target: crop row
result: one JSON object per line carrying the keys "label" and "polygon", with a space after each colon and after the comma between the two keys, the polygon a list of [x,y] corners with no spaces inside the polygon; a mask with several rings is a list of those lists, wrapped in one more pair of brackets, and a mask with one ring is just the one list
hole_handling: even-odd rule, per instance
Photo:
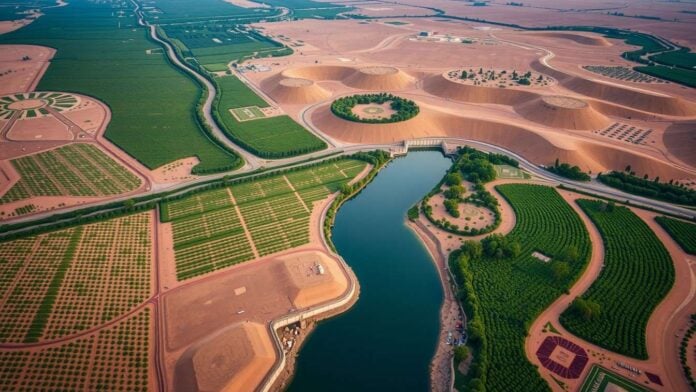
{"label": "crop row", "polygon": [[662,216],[655,217],[655,219],[670,235],[682,248],[687,253],[694,255],[696,255],[696,224]]}
{"label": "crop row", "polygon": [[586,315],[571,307],[560,316],[561,323],[571,332],[582,338],[615,352],[641,359],[647,359],[646,340],[646,327],[649,318],[655,308],[671,288],[674,281],[674,269],[670,255],[652,230],[636,215],[626,207],[614,207],[600,201],[578,200],[578,204],[588,215],[601,233],[605,248],[604,266],[601,273],[582,298],[598,305],[599,314]]}
{"label": "crop row", "polygon": [[150,311],[146,308],[123,322],[94,334],[54,346],[27,351],[0,351],[0,389],[4,391],[82,390],[137,391],[149,391],[150,367]]}
{"label": "crop row", "polygon": [[150,293],[151,241],[150,234],[151,214],[143,213],[55,232],[5,243],[0,248],[0,259],[8,262],[1,264],[3,281],[7,282],[7,299],[0,307],[0,342],[29,342],[58,338],[102,324],[126,312],[146,300]]}
{"label": "crop row", "polygon": [[[468,313],[477,314],[480,319],[472,324],[481,324],[473,329],[470,321],[469,332],[475,342],[479,340],[478,367],[470,376],[472,389],[491,391],[514,391],[549,390],[533,366],[527,361],[524,349],[524,341],[529,324],[576,279],[586,264],[590,250],[589,236],[579,217],[553,188],[533,185],[510,184],[498,186],[497,189],[508,201],[516,213],[516,226],[506,238],[520,244],[517,256],[493,258],[487,256],[468,262],[465,272],[470,280],[460,294],[469,307]],[[561,276],[554,276],[552,269],[553,263],[567,263],[568,272]],[[531,256],[534,251],[540,252],[552,258],[551,262],[545,263]],[[570,249],[573,254],[573,258],[565,256]]]}
{"label": "crop row", "polygon": [[106,155],[95,146],[81,143],[76,143],[55,149],[15,159],[10,161],[22,178],[0,199],[0,203],[5,203],[33,196],[56,196],[60,195],[77,196],[101,196],[119,194],[134,190],[141,184],[140,179],[128,171]]}

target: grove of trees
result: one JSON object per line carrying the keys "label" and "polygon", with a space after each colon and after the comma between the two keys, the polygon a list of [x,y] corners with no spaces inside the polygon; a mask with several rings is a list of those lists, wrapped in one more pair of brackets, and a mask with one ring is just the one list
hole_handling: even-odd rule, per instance
{"label": "grove of trees", "polygon": [[[413,101],[387,93],[380,93],[378,94],[359,94],[340,98],[334,101],[331,106],[331,111],[337,116],[343,119],[350,121],[366,123],[391,123],[409,120],[414,117],[419,113],[419,106]],[[364,118],[357,115],[353,112],[353,108],[357,105],[364,104],[383,104],[390,101],[391,109],[395,111],[390,117],[376,118]]]}

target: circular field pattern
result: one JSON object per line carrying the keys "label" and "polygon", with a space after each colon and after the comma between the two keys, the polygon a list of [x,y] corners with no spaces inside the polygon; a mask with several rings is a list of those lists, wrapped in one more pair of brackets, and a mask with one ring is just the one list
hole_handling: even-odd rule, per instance
{"label": "circular field pattern", "polygon": [[18,119],[41,117],[51,114],[47,108],[60,112],[71,109],[78,105],[81,100],[76,96],[71,94],[54,92],[32,92],[30,93],[23,93],[4,96],[0,98],[0,120],[7,120],[19,113]]}
{"label": "circular field pattern", "polygon": [[384,93],[378,94],[362,94],[349,96],[340,98],[334,101],[331,106],[332,113],[345,120],[364,123],[391,123],[409,120],[414,117],[419,113],[419,106],[413,101],[390,94]]}

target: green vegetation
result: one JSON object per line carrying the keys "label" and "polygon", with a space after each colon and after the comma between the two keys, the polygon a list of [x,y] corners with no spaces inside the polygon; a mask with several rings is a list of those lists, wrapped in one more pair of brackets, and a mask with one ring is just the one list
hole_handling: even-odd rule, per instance
{"label": "green vegetation", "polygon": [[92,144],[80,143],[73,143],[66,146],[11,160],[11,163],[20,175],[21,179],[0,198],[0,204],[7,203],[36,196],[101,196],[121,194],[137,189],[141,184],[141,180],[135,175],[102,152],[99,148]]}
{"label": "green vegetation", "polygon": [[676,51],[666,52],[656,55],[650,57],[650,59],[657,63],[664,64],[668,66],[674,66],[688,70],[692,70],[696,68],[696,53],[691,53],[688,48],[683,48]]}
{"label": "green vegetation", "polygon": [[240,122],[230,113],[230,109],[249,106],[267,107],[269,105],[235,77],[228,76],[212,80],[218,84],[218,92],[214,104],[213,116],[228,136],[235,142],[254,154],[264,158],[280,158],[300,155],[326,148],[326,143],[298,124],[287,115]]}
{"label": "green vegetation", "polygon": [[621,172],[613,171],[607,174],[602,174],[598,175],[597,179],[606,185],[623,191],[629,193],[659,200],[685,205],[696,206],[696,191],[690,189],[682,185],[674,184],[672,180],[668,183],[661,183],[658,176],[653,180],[648,180],[647,175],[643,178],[637,177],[631,172],[630,166],[626,168],[626,172]]}
{"label": "green vegetation", "polygon": [[[518,167],[518,162],[504,155],[482,152],[472,148],[466,146],[458,148],[455,162],[443,179],[421,202],[421,208],[425,216],[436,226],[444,230],[458,235],[473,236],[491,232],[500,225],[501,221],[500,211],[498,207],[498,202],[492,194],[486,190],[483,184],[494,180],[497,174],[494,164],[501,165],[507,165],[513,168]],[[441,187],[445,183],[449,188],[443,192],[446,199],[444,205],[448,213],[455,218],[459,217],[460,213],[457,206],[461,203],[467,203],[493,211],[494,219],[492,224],[482,228],[471,228],[467,226],[461,228],[444,219],[438,220],[433,217],[432,208],[429,204],[429,199],[436,194],[441,192]],[[473,192],[467,197],[462,196],[467,192],[461,185],[464,178],[468,181],[473,183]]]}
{"label": "green vegetation", "polygon": [[[479,244],[470,240],[450,255],[450,268],[455,274],[459,289],[457,295],[462,302],[468,317],[468,335],[474,358],[468,376],[457,380],[457,385],[465,384],[470,391],[512,391],[549,390],[534,367],[527,361],[524,351],[524,340],[529,324],[553,301],[567,290],[585,267],[590,253],[589,236],[580,218],[553,188],[535,185],[510,184],[498,186],[497,190],[508,200],[515,211],[517,224],[508,236],[490,236]],[[544,263],[532,256],[536,250],[555,260],[567,263],[570,272],[561,279],[554,279],[550,263]]]}
{"label": "green vegetation", "polygon": [[228,69],[228,63],[235,61],[239,62],[252,55],[259,57],[277,56],[281,54],[291,54],[292,50],[279,43],[240,23],[241,21],[248,24],[259,20],[228,20],[222,21],[214,20],[198,23],[194,23],[167,25],[162,27],[165,37],[179,49],[183,58],[188,60],[192,58],[206,70],[213,72],[224,71]]}
{"label": "green vegetation", "polygon": [[195,82],[171,66],[161,50],[151,54],[146,53],[151,49],[159,49],[158,45],[150,41],[144,28],[137,26],[131,14],[130,3],[123,3],[125,8],[113,8],[111,4],[76,0],[67,7],[47,9],[45,15],[26,27],[1,36],[0,44],[34,44],[57,48],[57,53],[37,89],[48,91],[73,91],[96,97],[109,105],[112,113],[111,121],[106,131],[106,137],[146,166],[152,169],[181,158],[197,156],[202,162],[193,169],[197,173],[229,170],[240,165],[242,160],[210,140],[199,126],[194,111],[201,93]]}
{"label": "green vegetation", "polygon": [[578,200],[578,204],[588,215],[601,233],[605,248],[604,266],[601,274],[588,290],[581,298],[591,304],[597,304],[599,312],[592,311],[591,318],[582,313],[582,305],[575,305],[563,313],[560,318],[561,323],[572,333],[588,341],[618,353],[641,359],[647,359],[645,330],[650,316],[655,308],[671,288],[674,281],[674,268],[669,254],[657,237],[643,221],[626,207],[614,207],[600,201]]}
{"label": "green vegetation", "polygon": [[669,234],[681,247],[685,252],[696,256],[696,224],[683,221],[663,216],[658,216],[654,218]]}
{"label": "green vegetation", "polygon": [[213,0],[157,0],[153,3],[148,1],[138,0],[147,19],[151,22],[160,24],[178,22],[191,22],[197,20],[206,20],[212,18],[264,18],[277,14],[273,10],[258,8],[251,9],[236,6],[228,2]]}
{"label": "green vegetation", "polygon": [[[419,112],[419,108],[415,102],[387,93],[381,93],[377,94],[358,94],[340,98],[334,101],[331,106],[331,110],[336,116],[349,121],[367,123],[391,123],[405,121],[415,117]],[[357,105],[377,104],[379,105],[387,103],[389,101],[391,109],[395,111],[390,117],[370,118],[364,118],[353,113],[353,108]]]}
{"label": "green vegetation", "polygon": [[610,390],[610,385],[614,385],[613,389],[619,389],[628,392],[649,392],[651,390],[631,380],[621,376],[595,364],[593,365],[588,374],[580,389],[580,392],[606,391]]}
{"label": "green vegetation", "polygon": [[572,180],[579,181],[590,181],[591,177],[586,173],[581,170],[578,166],[572,166],[567,163],[559,163],[559,159],[556,159],[555,164],[545,169],[553,173]]}
{"label": "green vegetation", "polygon": [[247,107],[252,106],[256,106],[260,108],[265,108],[269,106],[267,102],[259,96],[245,84],[236,77],[234,76],[227,76],[223,77],[219,77],[215,79],[219,88],[219,99],[218,106],[226,109]]}
{"label": "green vegetation", "polygon": [[[217,188],[162,203],[162,221],[172,221],[177,273],[178,280],[184,280],[249,260],[305,244],[309,241],[309,220],[314,203],[339,190],[362,171],[365,166],[364,162],[351,159],[338,159],[303,168],[257,178],[241,180],[233,184],[220,183]],[[251,236],[250,240],[246,235],[247,230]]]}
{"label": "green vegetation", "polygon": [[692,87],[696,87],[696,71],[690,71],[682,69],[666,67],[666,66],[657,65],[655,66],[640,66],[634,67],[634,70],[653,76]]}
{"label": "green vegetation", "polygon": [[83,231],[83,228],[78,228],[72,232],[67,248],[63,254],[59,255],[60,261],[55,273],[50,282],[47,290],[35,314],[32,322],[28,329],[24,342],[26,343],[37,342],[42,335],[47,324],[64,278],[72,262]]}

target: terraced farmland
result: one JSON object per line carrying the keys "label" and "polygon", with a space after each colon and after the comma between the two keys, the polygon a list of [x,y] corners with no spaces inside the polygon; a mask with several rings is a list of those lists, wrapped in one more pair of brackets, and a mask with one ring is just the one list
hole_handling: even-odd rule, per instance
{"label": "terraced farmland", "polygon": [[151,262],[151,252],[152,242],[150,237],[151,213],[143,213],[97,223],[2,243],[0,249],[0,276],[2,281],[0,311],[0,342],[9,343],[33,342],[60,338],[107,322],[143,303],[150,296]]}
{"label": "terraced farmland", "polygon": [[314,201],[322,200],[359,174],[366,166],[365,162],[348,159],[343,159],[308,168],[276,175],[257,180],[238,183],[230,187],[212,190],[189,196],[183,199],[167,202],[162,204],[163,220],[172,222],[172,228],[176,260],[177,278],[183,280],[224,268],[242,262],[303,245],[309,242],[309,221]]}
{"label": "terraced farmland", "polygon": [[694,255],[696,255],[696,224],[683,221],[662,216],[655,217],[655,219],[670,235],[682,248],[687,253]]}
{"label": "terraced farmland", "polygon": [[75,390],[148,391],[148,382],[150,375],[149,356],[150,344],[149,337],[151,326],[150,309],[146,308],[116,325],[77,339],[55,346],[33,350],[0,351],[0,390],[7,391],[32,390]]}
{"label": "terraced farmland", "polygon": [[[484,342],[481,354],[486,362],[479,379],[485,382],[485,391],[515,391],[548,390],[548,386],[540,377],[536,369],[527,361],[523,347],[527,325],[568,287],[576,278],[585,266],[589,256],[590,248],[589,236],[580,218],[553,188],[535,185],[512,184],[495,187],[509,201],[516,214],[516,226],[508,236],[520,242],[521,250],[518,257],[497,259],[484,258],[470,261],[467,269],[471,277],[471,284],[467,290],[467,297],[476,298],[482,323],[480,329]],[[578,255],[574,261],[568,263],[570,272],[560,279],[555,279],[549,265],[533,257],[531,253],[538,251],[554,259],[562,259],[569,249],[574,249]]]}
{"label": "terraced farmland", "polygon": [[670,255],[652,230],[637,216],[626,207],[607,208],[605,202],[586,200],[577,200],[579,204],[592,220],[601,233],[605,248],[604,266],[599,277],[582,297],[600,305],[600,314],[589,319],[579,314],[571,308],[561,315],[560,320],[566,329],[584,339],[615,352],[641,359],[647,359],[646,340],[645,332],[648,320],[654,309],[669,291],[674,281],[674,269]]}
{"label": "terraced farmland", "polygon": [[37,196],[106,196],[126,193],[137,189],[141,184],[141,179],[123,167],[104,153],[97,147],[91,144],[81,143],[75,143],[63,147],[14,159],[10,162],[22,177],[0,200],[1,204]]}

